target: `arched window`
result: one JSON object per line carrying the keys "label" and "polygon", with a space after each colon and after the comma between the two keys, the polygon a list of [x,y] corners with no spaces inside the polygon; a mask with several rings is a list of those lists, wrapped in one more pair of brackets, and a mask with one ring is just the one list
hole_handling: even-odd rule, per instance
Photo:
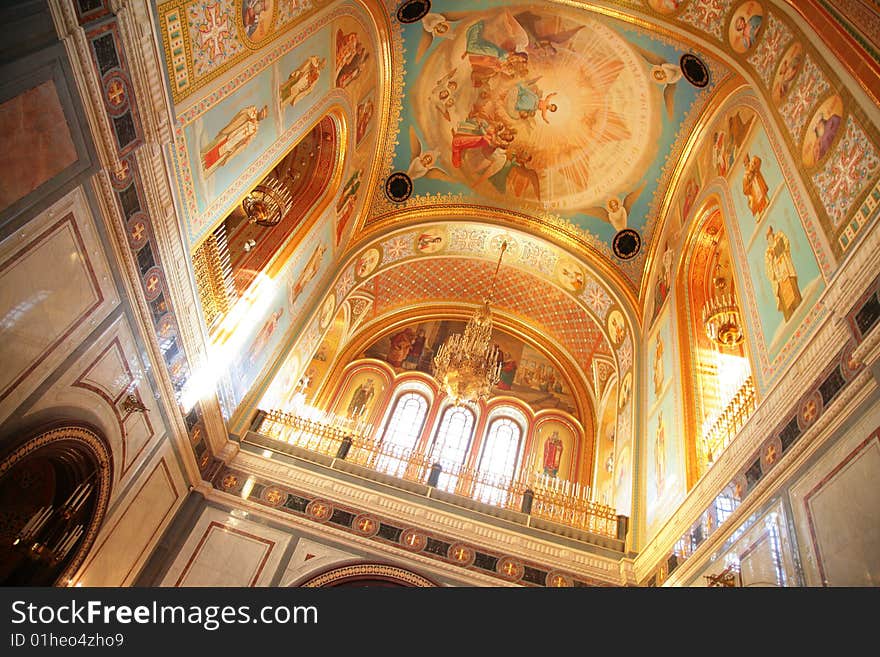
{"label": "arched window", "polygon": [[439,426],[435,435],[430,454],[432,463],[439,463],[442,467],[442,473],[438,480],[437,487],[450,492],[454,491],[458,478],[458,473],[465,460],[473,433],[475,417],[472,411],[462,406],[449,406],[444,412]]}
{"label": "arched window", "polygon": [[406,468],[406,456],[415,446],[421,433],[428,410],[428,400],[422,395],[412,391],[402,394],[396,401],[382,437],[383,455],[377,463],[376,469],[397,476],[402,476]]}
{"label": "arched window", "polygon": [[508,484],[514,477],[518,459],[523,431],[521,426],[510,417],[498,417],[490,422],[477,469],[481,478],[475,489],[474,497],[483,502],[503,506],[509,494]]}

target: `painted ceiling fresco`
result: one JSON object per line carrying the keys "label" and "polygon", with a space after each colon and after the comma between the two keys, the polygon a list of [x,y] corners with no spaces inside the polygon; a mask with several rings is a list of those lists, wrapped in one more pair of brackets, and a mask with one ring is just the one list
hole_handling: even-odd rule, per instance
{"label": "painted ceiling fresco", "polygon": [[[626,227],[638,231],[644,244],[649,241],[678,156],[712,92],[728,73],[703,54],[707,78],[699,89],[682,75],[681,57],[690,52],[688,46],[614,18],[558,5],[524,4],[495,0],[472,3],[438,0],[420,22],[399,25],[404,55],[402,99],[396,147],[386,154],[388,171],[406,172],[413,181],[413,192],[405,207],[461,202],[525,213],[545,224],[561,226],[610,260],[637,286],[647,247],[627,262],[616,257],[611,249],[615,235]],[[402,208],[379,194],[373,208],[374,220]]]}

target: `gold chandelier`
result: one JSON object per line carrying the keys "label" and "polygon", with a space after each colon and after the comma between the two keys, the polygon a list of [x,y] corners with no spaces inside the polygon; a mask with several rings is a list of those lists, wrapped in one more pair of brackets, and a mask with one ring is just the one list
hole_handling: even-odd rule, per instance
{"label": "gold chandelier", "polygon": [[714,343],[725,348],[734,348],[743,342],[744,336],[739,310],[732,292],[724,292],[728,281],[719,273],[720,264],[716,263],[716,275],[713,280],[716,293],[708,299],[703,308],[702,317],[707,336]]}
{"label": "gold chandelier", "polygon": [[434,377],[449,397],[458,405],[464,402],[472,404],[489,397],[493,387],[499,382],[502,363],[499,348],[492,341],[492,318],[490,304],[494,299],[495,284],[502,257],[507,247],[505,240],[501,246],[501,250],[492,281],[490,292],[468,322],[463,334],[453,334],[442,344],[433,360]]}
{"label": "gold chandelier", "polygon": [[273,227],[279,224],[292,207],[293,200],[289,190],[285,185],[273,176],[269,176],[253,189],[242,201],[242,207],[250,223],[265,227]]}

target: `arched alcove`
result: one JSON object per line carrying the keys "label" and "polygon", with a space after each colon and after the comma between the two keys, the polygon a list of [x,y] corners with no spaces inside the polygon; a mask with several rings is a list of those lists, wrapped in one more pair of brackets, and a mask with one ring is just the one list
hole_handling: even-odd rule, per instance
{"label": "arched alcove", "polygon": [[107,509],[113,473],[111,452],[104,439],[91,429],[77,425],[60,425],[36,433],[0,458],[0,584],[7,586],[28,586],[69,585],[93,544]]}

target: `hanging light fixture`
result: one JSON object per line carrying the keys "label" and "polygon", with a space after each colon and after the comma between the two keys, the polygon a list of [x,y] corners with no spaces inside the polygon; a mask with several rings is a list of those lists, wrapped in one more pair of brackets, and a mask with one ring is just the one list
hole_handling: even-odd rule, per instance
{"label": "hanging light fixture", "polygon": [[269,176],[253,189],[242,201],[242,207],[250,222],[264,227],[273,227],[280,223],[294,203],[288,187],[273,176]]}
{"label": "hanging light fixture", "polygon": [[499,348],[492,341],[492,318],[490,305],[494,300],[495,285],[502,258],[508,243],[504,241],[501,246],[501,250],[493,277],[489,294],[467,323],[463,334],[453,334],[442,344],[433,360],[434,377],[449,397],[458,405],[462,403],[474,403],[488,398],[493,388],[499,381],[502,363]]}
{"label": "hanging light fixture", "polygon": [[727,285],[727,280],[721,273],[721,264],[716,262],[713,283],[716,292],[704,304],[702,315],[703,321],[707,336],[712,342],[723,348],[732,348],[742,344],[744,337],[739,310],[732,292],[726,291]]}
{"label": "hanging light fixture", "polygon": [[80,483],[71,493],[63,505],[56,509],[51,505],[39,508],[31,518],[18,532],[12,543],[12,547],[22,552],[31,560],[44,563],[52,567],[62,562],[81,538],[84,532],[81,512],[95,487],[89,479]]}

